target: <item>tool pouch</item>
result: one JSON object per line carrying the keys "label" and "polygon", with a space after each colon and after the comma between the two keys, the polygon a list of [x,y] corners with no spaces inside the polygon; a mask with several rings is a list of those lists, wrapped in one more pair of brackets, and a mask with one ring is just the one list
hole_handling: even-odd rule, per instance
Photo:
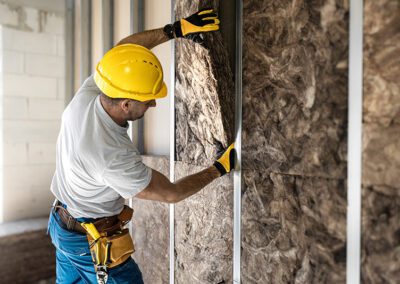
{"label": "tool pouch", "polygon": [[[98,241],[99,245],[92,245],[90,249],[91,250],[92,258],[95,264],[103,264],[110,268],[114,267],[122,263],[129,258],[134,251],[135,251],[133,241],[128,229],[124,229],[110,236],[104,236],[99,238]],[[94,241],[89,235],[88,238],[90,244]]]}
{"label": "tool pouch", "polygon": [[123,229],[123,227],[131,218],[133,210],[131,208],[127,209],[125,207],[118,217],[118,222],[110,227],[108,228],[103,228],[99,231],[94,223],[81,223],[81,226],[86,230],[92,258],[95,268],[98,280],[98,283],[106,283],[108,276],[107,270],[120,264],[127,260],[135,250],[134,247],[133,241],[128,229]]}

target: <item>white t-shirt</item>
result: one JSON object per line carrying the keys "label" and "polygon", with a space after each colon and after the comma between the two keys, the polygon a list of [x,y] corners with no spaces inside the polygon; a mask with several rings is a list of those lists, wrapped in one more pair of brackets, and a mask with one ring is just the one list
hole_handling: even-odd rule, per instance
{"label": "white t-shirt", "polygon": [[73,217],[99,218],[118,214],[124,206],[124,199],[129,198],[146,188],[151,179],[151,169],[144,165],[140,155],[127,134],[128,127],[122,127],[115,123],[102,106],[100,100],[99,91],[91,75],[83,84],[63,113],[61,127],[57,142],[56,169],[51,186],[51,190],[58,200],[67,205],[67,209]]}

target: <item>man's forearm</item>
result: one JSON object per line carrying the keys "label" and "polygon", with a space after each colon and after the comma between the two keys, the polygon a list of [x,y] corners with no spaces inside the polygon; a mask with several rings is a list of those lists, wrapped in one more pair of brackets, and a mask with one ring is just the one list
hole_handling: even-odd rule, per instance
{"label": "man's forearm", "polygon": [[151,30],[133,34],[121,40],[117,45],[126,44],[128,43],[140,45],[150,49],[154,48],[156,46],[168,41],[169,39],[164,33],[162,28]]}
{"label": "man's forearm", "polygon": [[190,175],[179,180],[174,183],[174,190],[176,193],[176,198],[175,202],[178,202],[198,192],[204,187],[220,176],[219,171],[213,166],[210,167],[193,175]]}

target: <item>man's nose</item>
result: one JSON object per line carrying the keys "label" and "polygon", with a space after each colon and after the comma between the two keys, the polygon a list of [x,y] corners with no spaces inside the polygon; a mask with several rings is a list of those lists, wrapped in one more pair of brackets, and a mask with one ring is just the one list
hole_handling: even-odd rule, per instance
{"label": "man's nose", "polygon": [[156,101],[154,100],[152,100],[150,104],[150,107],[155,107],[156,105]]}

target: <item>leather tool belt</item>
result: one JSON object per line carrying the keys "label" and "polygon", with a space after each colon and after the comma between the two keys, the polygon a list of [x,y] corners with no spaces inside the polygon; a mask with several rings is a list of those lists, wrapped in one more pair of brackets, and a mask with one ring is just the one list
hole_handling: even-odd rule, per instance
{"label": "leather tool belt", "polygon": [[88,240],[92,258],[96,273],[98,283],[103,284],[107,282],[108,276],[108,269],[116,266],[126,261],[131,255],[135,251],[133,242],[128,230],[123,227],[132,219],[133,209],[128,206],[124,206],[123,210],[117,215],[109,217],[100,218],[90,223],[81,223],[71,216],[69,212],[58,202],[54,207],[60,218],[66,226],[68,230],[70,230],[86,234]]}
{"label": "leather tool belt", "polygon": [[[107,232],[112,231],[118,229],[120,225],[119,222],[119,218],[124,219],[129,219],[125,222],[128,223],[132,216],[133,210],[127,206],[125,206],[122,212],[118,215],[96,219],[92,222],[96,227],[99,231],[103,231]],[[86,234],[86,230],[82,227],[80,222],[79,222],[69,213],[67,209],[63,207],[61,202],[57,201],[54,207],[55,211],[59,213],[58,214],[61,220],[64,224],[67,230],[78,232],[82,234]],[[129,208],[132,212],[131,214],[125,207]],[[119,216],[122,214],[127,216]]]}

